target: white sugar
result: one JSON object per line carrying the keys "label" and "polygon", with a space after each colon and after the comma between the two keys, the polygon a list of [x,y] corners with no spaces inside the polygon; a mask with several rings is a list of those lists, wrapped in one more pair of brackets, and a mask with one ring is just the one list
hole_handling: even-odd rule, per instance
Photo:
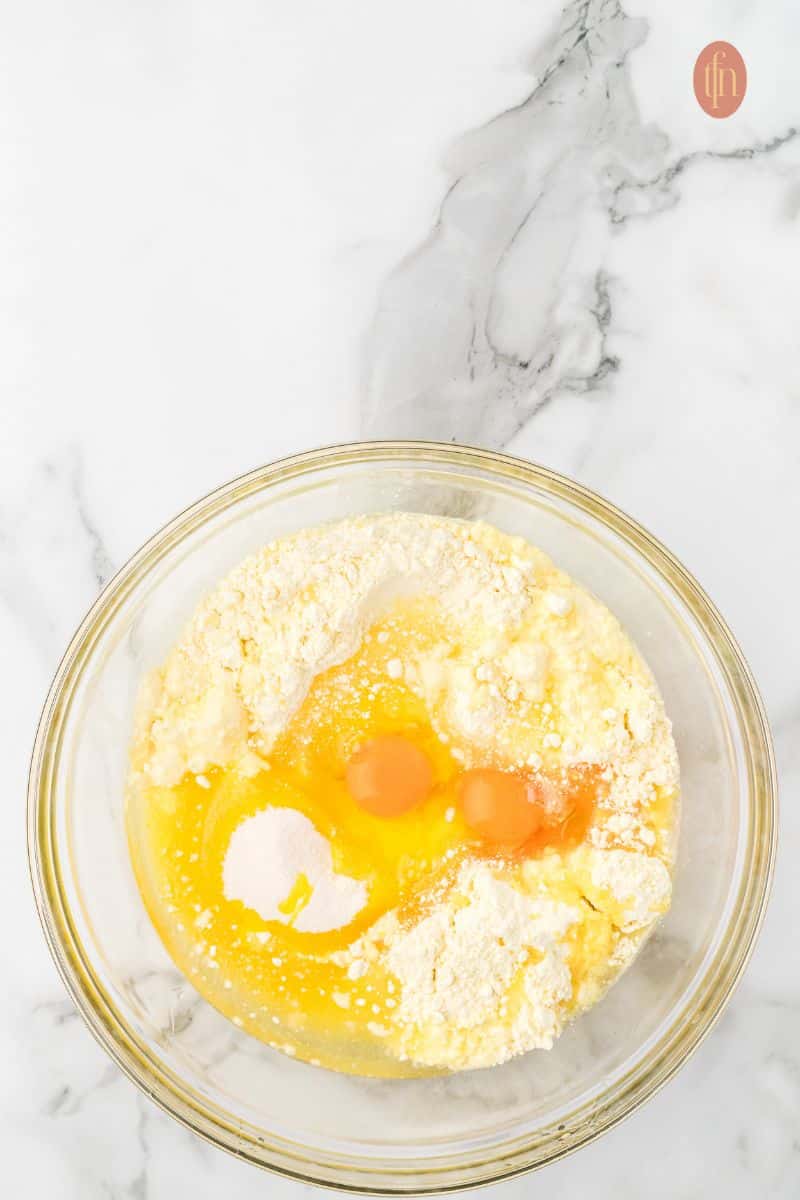
{"label": "white sugar", "polygon": [[227,900],[238,900],[258,913],[263,920],[274,920],[288,923],[291,915],[280,910],[301,875],[305,876],[312,890],[309,900],[296,917],[293,926],[302,932],[322,932],[342,927],[350,922],[366,903],[367,891],[365,883],[334,872],[331,846],[305,815],[288,808],[269,808],[243,821],[231,836],[223,866],[223,889]]}

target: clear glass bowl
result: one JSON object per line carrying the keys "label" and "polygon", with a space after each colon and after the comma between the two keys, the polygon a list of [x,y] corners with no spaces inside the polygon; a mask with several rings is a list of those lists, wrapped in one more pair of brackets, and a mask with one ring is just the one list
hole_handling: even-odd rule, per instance
{"label": "clear glass bowl", "polygon": [[[485,1184],[546,1163],[597,1137],[648,1098],[686,1060],[720,1013],[748,959],[766,904],[775,849],[777,781],[766,719],[753,679],[729,631],[708,598],[676,559],[636,523],[586,489],[552,472],[500,454],[426,443],[394,442],[333,447],[284,460],[236,480],[194,505],[149,541],[107,586],[72,640],[46,702],[33,753],[29,793],[29,846],[34,887],[45,934],[63,979],[91,1031],[128,1076],[172,1115],[215,1144],[264,1167],[315,1183],[373,1192],[433,1192]],[[356,513],[408,510],[484,519],[538,545],[617,614],[653,668],[672,718],[682,766],[682,820],[673,907],[633,965],[599,1005],[576,1021],[549,1052],[537,1051],[497,1068],[436,1078],[386,1081],[342,1076],[288,1059],[241,1032],[204,1001],[174,968],[145,913],[129,862],[123,815],[123,785],[134,698],[143,672],[162,660],[197,601],[215,581],[258,545],[302,527]]]}

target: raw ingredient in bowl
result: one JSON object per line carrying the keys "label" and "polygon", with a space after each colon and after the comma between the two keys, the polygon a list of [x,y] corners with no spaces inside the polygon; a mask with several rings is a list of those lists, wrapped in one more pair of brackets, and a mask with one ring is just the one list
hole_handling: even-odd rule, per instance
{"label": "raw ingredient in bowl", "polygon": [[346,520],[274,542],[241,564],[202,602],[173,652],[143,686],[132,750],[127,821],[134,865],[146,906],[173,959],[203,995],[232,1020],[276,1048],[342,1071],[392,1076],[493,1065],[532,1048],[548,1048],[571,1017],[593,1005],[631,960],[669,903],[677,821],[678,761],[661,698],[646,666],[613,616],[532,546],[485,525],[407,513]]}

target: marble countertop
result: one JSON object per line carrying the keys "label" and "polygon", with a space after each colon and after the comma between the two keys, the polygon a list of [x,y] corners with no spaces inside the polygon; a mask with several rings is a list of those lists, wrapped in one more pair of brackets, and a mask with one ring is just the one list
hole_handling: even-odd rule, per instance
{"label": "marble countertop", "polygon": [[[719,1025],[680,1075],[622,1127],[545,1173],[502,1186],[505,1195],[599,1200],[794,1197],[800,1194],[800,965],[795,940],[800,908],[791,860],[800,852],[800,678],[796,607],[800,513],[800,94],[795,83],[800,10],[791,0],[755,1],[578,0],[496,0],[492,3],[245,0],[158,5],[31,0],[0,12],[0,398],[0,639],[3,673],[0,743],[11,821],[0,843],[3,987],[0,993],[0,1143],[7,1194],[21,1200],[173,1200],[174,1195],[296,1198],[301,1186],[264,1175],[202,1144],[144,1099],[100,1052],[67,1001],[37,927],[22,844],[22,797],[36,717],[62,649],[99,587],[151,532],[187,503],[233,475],[280,455],[332,441],[399,434],[501,446],[575,476],[630,511],[684,559],[725,613],[753,666],[772,719],[783,784],[782,845],[771,910],[749,971]],[[718,37],[733,41],[748,62],[749,93],[736,115],[716,122],[700,111],[690,84],[696,53]]]}

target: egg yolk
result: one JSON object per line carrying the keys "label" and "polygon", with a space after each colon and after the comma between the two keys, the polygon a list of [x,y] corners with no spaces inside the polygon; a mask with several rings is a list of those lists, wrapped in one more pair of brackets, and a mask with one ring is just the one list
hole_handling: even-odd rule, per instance
{"label": "egg yolk", "polygon": [[537,801],[536,789],[531,782],[514,773],[488,768],[467,771],[460,781],[459,796],[464,818],[468,826],[482,838],[499,846],[517,847],[528,840],[542,824],[543,813],[541,805]]}
{"label": "egg yolk", "polygon": [[397,734],[386,734],[371,739],[361,746],[350,759],[346,768],[346,783],[351,794],[361,808],[374,815],[389,817],[397,816],[417,806],[429,793],[433,784],[433,772],[427,756],[411,742]]}

